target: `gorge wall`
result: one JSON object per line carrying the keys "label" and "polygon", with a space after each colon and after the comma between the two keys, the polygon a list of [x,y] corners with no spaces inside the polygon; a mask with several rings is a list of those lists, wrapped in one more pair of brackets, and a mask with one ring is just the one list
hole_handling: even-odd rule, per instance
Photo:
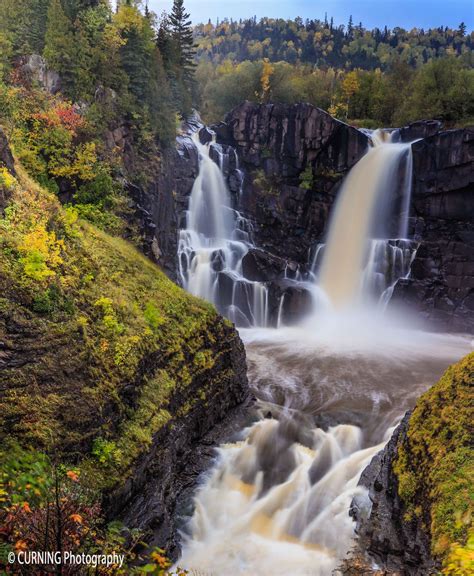
{"label": "gorge wall", "polygon": [[[388,570],[387,574],[407,576],[423,576],[440,573],[442,568],[449,564],[451,569],[442,573],[469,573],[469,559],[465,565],[460,560],[464,549],[468,558],[468,538],[473,538],[472,500],[468,495],[472,474],[472,443],[468,431],[473,407],[474,357],[472,353],[449,368],[438,382],[419,398],[412,413],[407,413],[383,450],[374,457],[361,476],[359,483],[369,490],[369,503],[359,496],[353,502],[351,514],[357,521],[358,543],[378,565]],[[366,574],[380,573],[369,570]],[[347,574],[359,574],[348,570]]]}
{"label": "gorge wall", "polygon": [[[3,249],[0,254],[0,437],[5,446],[8,439],[35,450],[53,455],[58,462],[77,467],[84,478],[92,478],[94,490],[101,494],[108,519],[123,519],[130,528],[141,528],[149,541],[177,555],[177,504],[193,486],[210,459],[213,446],[219,442],[219,426],[225,427],[228,418],[248,397],[245,351],[236,329],[210,305],[191,296],[171,282],[159,268],[123,239],[111,236],[82,220],[68,219],[56,197],[32,182],[19,165],[16,172],[6,136],[0,129],[0,167],[9,171],[9,178],[0,180],[0,210],[10,205],[14,209],[2,217],[0,230]],[[46,277],[33,274],[19,245],[34,232],[37,221],[54,231],[48,240],[59,252]],[[107,446],[109,457],[97,457],[97,446]],[[151,211],[148,226],[154,231]],[[137,204],[136,209],[143,215],[145,209]]]}
{"label": "gorge wall", "polygon": [[[324,241],[330,210],[344,176],[365,152],[369,143],[369,135],[333,118],[325,112],[307,104],[258,104],[245,102],[229,113],[224,122],[211,127],[218,145],[213,157],[225,156],[223,167],[235,208],[252,223],[254,247],[243,260],[244,273],[248,279],[267,282],[270,288],[270,307],[274,315],[283,291],[293,297],[286,299],[288,311],[295,315],[304,312],[305,294],[294,294],[294,287],[287,287],[286,278],[309,269],[317,243]],[[470,330],[474,325],[474,262],[473,258],[474,174],[473,129],[443,130],[440,121],[421,121],[397,130],[401,141],[417,140],[413,145],[413,185],[409,234],[419,242],[410,278],[398,281],[393,298],[419,310],[432,327],[460,331]],[[141,197],[150,225],[149,250],[172,278],[176,278],[176,255],[177,229],[183,227],[191,188],[199,169],[197,152],[188,133],[178,138],[177,150],[169,152],[163,164],[163,175],[158,178],[156,186]],[[208,142],[213,136],[194,118],[188,130],[200,130],[201,142]]]}
{"label": "gorge wall", "polygon": [[437,327],[444,327],[458,331],[474,329],[474,128],[456,130],[442,131],[413,143],[413,181],[412,202],[413,230],[415,237],[420,243],[412,268],[410,279],[400,281],[393,296],[415,307],[423,313]]}

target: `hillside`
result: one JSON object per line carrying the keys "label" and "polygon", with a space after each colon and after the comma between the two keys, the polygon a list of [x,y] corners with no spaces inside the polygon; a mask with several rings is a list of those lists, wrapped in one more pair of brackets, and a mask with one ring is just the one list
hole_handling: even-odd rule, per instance
{"label": "hillside", "polygon": [[[46,457],[53,466],[66,465],[85,482],[84,487],[100,503],[101,495],[123,487],[140,462],[142,472],[159,461],[167,464],[154,476],[161,479],[160,491],[170,482],[178,490],[175,475],[185,465],[192,445],[246,395],[245,359],[242,345],[232,325],[218,316],[213,306],[190,296],[174,284],[152,263],[124,240],[111,236],[78,218],[75,208],[62,208],[55,196],[33,183],[19,164],[14,174],[3,165],[0,176],[4,213],[0,221],[1,254],[0,259],[0,318],[1,362],[0,429],[4,475],[14,465],[15,476],[28,473],[21,467],[31,449],[38,464]],[[6,482],[1,514],[11,513],[11,505],[20,500],[40,514],[43,505],[27,488]],[[140,480],[135,478],[133,486],[119,499],[122,511],[134,497]],[[35,542],[31,527],[23,534],[17,524],[11,538]],[[175,499],[168,497],[160,513],[170,514]],[[179,439],[174,438],[175,421],[179,421]],[[171,526],[165,540],[174,536]]]}

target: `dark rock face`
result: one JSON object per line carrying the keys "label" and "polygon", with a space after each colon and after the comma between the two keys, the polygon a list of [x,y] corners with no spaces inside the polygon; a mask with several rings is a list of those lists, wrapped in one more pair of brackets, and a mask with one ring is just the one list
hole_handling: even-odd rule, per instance
{"label": "dark rock face", "polygon": [[460,331],[474,329],[474,129],[466,128],[438,133],[413,144],[413,178],[412,211],[415,221],[415,236],[421,243],[414,260],[410,279],[400,282],[395,291],[394,297],[419,309],[435,326]]}
{"label": "dark rock face", "polygon": [[127,189],[132,199],[136,217],[138,219],[143,239],[143,251],[162,267],[166,274],[176,282],[178,266],[177,255],[179,229],[185,227],[185,212],[188,206],[188,198],[199,169],[199,162],[197,150],[189,135],[178,136],[176,149],[165,150],[157,160],[155,168],[155,175],[151,183],[145,186],[138,186],[127,182]]}
{"label": "dark rock face", "polygon": [[397,447],[406,435],[410,415],[408,412],[384,449],[374,457],[361,476],[359,484],[368,489],[371,506],[368,514],[366,503],[356,498],[352,503],[351,514],[357,522],[357,530],[360,545],[380,565],[401,576],[426,576],[437,573],[437,567],[431,557],[429,536],[424,532],[419,518],[409,522],[404,520],[404,507],[398,495],[397,479],[392,469],[392,464],[397,453]]}
{"label": "dark rock face", "polygon": [[239,203],[239,209],[257,224],[253,235],[257,245],[277,256],[294,260],[301,264],[306,263],[309,249],[323,234],[331,206],[341,178],[360,158],[366,151],[369,141],[365,134],[333,118],[323,111],[307,104],[288,105],[284,104],[274,104],[262,105],[246,102],[229,113],[225,122],[213,127],[219,143],[230,145],[236,149],[244,174],[242,193]]}
{"label": "dark rock face", "polygon": [[[217,361],[213,367],[197,378],[184,391],[177,391],[169,404],[168,409],[175,417],[155,436],[152,447],[138,462],[132,475],[119,490],[109,496],[106,506],[110,518],[121,518],[127,526],[137,527],[153,534],[148,543],[165,548],[170,556],[176,560],[179,553],[179,540],[178,529],[183,528],[183,516],[189,516],[192,511],[191,499],[199,474],[209,467],[215,448],[222,441],[241,428],[248,415],[244,403],[249,400],[244,347],[236,331],[226,326],[224,338],[220,340]],[[192,404],[192,408],[186,413],[187,404]],[[200,401],[194,402],[193,398],[200,397]]]}
{"label": "dark rock face", "polygon": [[0,126],[0,166],[5,167],[11,174],[15,175],[14,159],[9,146],[8,140],[2,128]]}
{"label": "dark rock face", "polygon": [[[13,175],[15,175],[14,159],[9,146],[8,140],[2,128],[0,126],[0,166],[5,168]],[[2,213],[8,203],[10,196],[9,191],[0,185],[0,213]]]}
{"label": "dark rock face", "polygon": [[435,135],[442,130],[443,126],[442,122],[438,120],[424,120],[420,121],[414,122],[404,127],[399,130],[401,142],[410,142],[418,139],[431,137],[431,136]]}

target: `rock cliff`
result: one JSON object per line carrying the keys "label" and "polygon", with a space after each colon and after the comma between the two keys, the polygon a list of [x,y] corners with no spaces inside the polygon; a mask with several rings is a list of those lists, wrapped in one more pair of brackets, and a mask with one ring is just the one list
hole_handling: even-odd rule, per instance
{"label": "rock cliff", "polygon": [[[324,112],[307,104],[290,105],[276,104],[261,105],[246,102],[230,112],[224,122],[212,127],[216,135],[217,146],[211,144],[211,157],[221,161],[235,207],[253,223],[253,240],[258,250],[251,250],[243,263],[249,278],[267,282],[270,288],[269,297],[271,315],[275,320],[281,296],[285,292],[285,314],[304,314],[306,307],[304,291],[295,291],[285,280],[308,270],[316,245],[324,240],[331,208],[343,178],[367,150],[369,139],[365,133],[336,120]],[[474,154],[472,129],[444,131],[439,121],[420,121],[398,130],[402,141],[418,140],[413,144],[413,187],[411,211],[411,233],[419,245],[409,278],[398,282],[393,297],[421,312],[433,327],[458,331],[472,330],[474,323]],[[188,131],[178,138],[177,149],[163,152],[154,180],[145,187],[129,186],[143,230],[145,252],[156,260],[173,280],[177,279],[177,253],[178,229],[185,226],[185,214],[194,180],[199,170],[197,151],[190,137],[190,130],[200,130],[201,142],[209,142],[214,136],[194,118]]]}
{"label": "rock cliff", "polygon": [[333,118],[323,111],[308,104],[287,105],[283,104],[260,105],[246,102],[230,112],[223,123],[214,127],[218,142],[235,147],[244,175],[242,194],[239,200],[239,208],[256,223],[255,238],[257,245],[277,256],[303,264],[307,262],[309,249],[322,237],[327,223],[329,210],[343,176],[365,153],[370,140],[365,134]]}
{"label": "rock cliff", "polygon": [[400,282],[393,296],[416,307],[437,327],[460,331],[468,331],[474,329],[474,129],[467,128],[436,133],[413,144],[413,173],[412,214],[414,218],[414,234],[420,245],[413,263],[410,279]]}

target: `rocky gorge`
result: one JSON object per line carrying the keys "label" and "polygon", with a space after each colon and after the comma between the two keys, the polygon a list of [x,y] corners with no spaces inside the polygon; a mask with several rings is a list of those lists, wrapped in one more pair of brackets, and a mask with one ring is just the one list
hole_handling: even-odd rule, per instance
{"label": "rocky gorge", "polygon": [[[182,293],[135,251],[86,226],[82,247],[71,245],[73,254],[96,253],[91,273],[97,282],[83,287],[77,279],[66,296],[79,312],[68,320],[68,306],[61,300],[50,319],[37,314],[34,296],[27,290],[14,295],[15,281],[6,279],[3,287],[8,301],[2,308],[2,372],[7,391],[5,405],[13,396],[21,400],[15,413],[7,413],[2,429],[31,434],[27,421],[26,398],[45,398],[39,424],[52,429],[61,421],[65,429],[54,450],[75,450],[77,459],[90,452],[92,438],[98,434],[119,445],[132,439],[133,455],[124,463],[104,469],[103,474],[121,480],[104,485],[104,503],[108,516],[150,532],[149,542],[164,547],[173,559],[179,554],[182,519],[192,513],[190,502],[199,476],[210,464],[216,446],[248,421],[248,391],[245,351],[235,328],[211,307]],[[192,136],[197,132],[202,143],[210,142],[210,157],[221,166],[234,206],[251,225],[253,246],[241,262],[246,278],[267,285],[273,326],[282,294],[287,294],[283,320],[302,317],[310,304],[307,293],[287,281],[309,273],[316,246],[325,240],[331,210],[345,176],[367,151],[371,134],[346,125],[311,105],[243,104],[228,114],[224,122],[207,129],[196,117],[188,121],[174,148],[164,150],[152,161],[153,178],[144,185],[123,174],[134,219],[139,225],[143,252],[158,264],[171,280],[179,281],[178,234],[185,226],[190,194],[199,171],[199,154]],[[443,131],[439,122],[422,122],[397,130],[400,141],[413,141],[413,182],[409,233],[418,245],[409,276],[398,281],[392,297],[413,307],[438,328],[467,333],[473,326],[473,200],[474,132],[470,129]],[[403,521],[406,506],[399,498],[392,465],[398,448],[408,439],[406,418],[384,451],[376,457],[361,478],[374,503],[371,521],[359,518],[354,504],[362,547],[384,567],[405,574],[423,574],[437,566],[430,549],[430,531],[426,528],[429,509],[424,510],[423,520]],[[121,145],[130,174],[135,161],[125,128],[110,133],[114,145]],[[105,385],[111,373],[114,392],[98,405],[88,395],[98,378]],[[124,366],[100,352],[104,340],[117,352],[123,344],[130,355]],[[0,161],[13,176],[17,176],[6,138],[0,133]],[[125,336],[108,332],[103,319],[111,314],[125,326]],[[165,317],[155,322],[153,308],[142,308],[157,298],[165,302]],[[159,394],[151,412],[141,413],[144,402],[161,389],[168,390],[164,399]],[[129,274],[139,278],[144,287],[139,294],[133,286],[118,287]],[[17,198],[14,192],[2,188],[1,209]],[[64,407],[72,399],[79,404],[77,413],[66,418]],[[134,347],[146,326],[155,334]],[[65,369],[70,349],[76,352],[74,364]],[[380,532],[391,534],[382,543],[376,538]],[[34,354],[22,343],[35,341]],[[139,435],[135,427],[144,427],[145,439]],[[139,308],[139,326],[132,319]],[[103,292],[110,301],[100,303]],[[29,185],[19,176],[21,186]]]}

